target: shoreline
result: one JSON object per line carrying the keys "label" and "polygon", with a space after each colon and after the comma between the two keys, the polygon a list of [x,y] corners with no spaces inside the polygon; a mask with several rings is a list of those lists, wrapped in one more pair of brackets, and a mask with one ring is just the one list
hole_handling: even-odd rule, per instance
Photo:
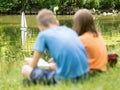
{"label": "shoreline", "polygon": [[[114,10],[116,9],[110,10],[105,9],[107,10],[103,9],[105,10],[99,10],[94,8],[93,9],[89,9],[92,13],[94,15],[106,15],[104,16],[109,15],[119,15],[120,14],[120,10]],[[0,15],[21,15],[21,11],[5,11],[7,12],[3,11],[0,11]],[[73,11],[67,12],[69,11],[62,12],[58,11],[56,12],[57,14],[55,15],[74,15],[77,10]],[[37,15],[38,11],[25,11],[25,14],[28,15]]]}

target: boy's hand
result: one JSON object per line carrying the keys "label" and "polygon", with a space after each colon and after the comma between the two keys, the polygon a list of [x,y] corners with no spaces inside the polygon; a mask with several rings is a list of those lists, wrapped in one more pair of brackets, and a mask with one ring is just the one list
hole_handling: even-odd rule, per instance
{"label": "boy's hand", "polygon": [[53,58],[50,58],[48,61],[49,64],[48,69],[51,70],[56,70],[57,68],[56,64],[55,63]]}
{"label": "boy's hand", "polygon": [[57,68],[56,64],[54,63],[49,63],[48,69],[51,70],[56,70]]}
{"label": "boy's hand", "polygon": [[34,58],[25,58],[25,64],[30,65],[33,59]]}
{"label": "boy's hand", "polygon": [[28,79],[30,79],[30,75],[33,69],[33,68],[28,65],[23,65],[22,67],[22,71],[21,72],[24,77]]}
{"label": "boy's hand", "polygon": [[48,63],[53,63],[54,61],[53,57],[52,59],[51,57],[48,61]]}

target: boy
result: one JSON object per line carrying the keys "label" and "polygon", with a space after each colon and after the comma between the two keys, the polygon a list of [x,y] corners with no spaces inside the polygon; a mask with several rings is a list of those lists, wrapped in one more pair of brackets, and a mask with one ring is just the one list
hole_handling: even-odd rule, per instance
{"label": "boy", "polygon": [[[79,41],[78,36],[75,31],[65,26],[59,26],[59,22],[58,21],[52,12],[53,11],[51,11],[47,9],[44,9],[40,11],[37,16],[38,27],[41,32],[39,34],[36,41],[34,48],[33,47],[34,51],[33,60],[31,61],[27,61],[25,65],[23,65],[22,69],[22,73],[25,78],[30,79],[31,79],[33,83],[37,83],[52,84],[50,83],[55,84],[56,82],[56,80],[66,79],[75,80],[75,81],[79,79],[89,72],[88,64],[88,60],[86,52],[84,47],[82,43]],[[37,67],[37,64],[39,59],[41,55],[42,52],[43,54],[45,50],[49,50],[48,51],[53,58],[55,63],[50,66],[48,70],[42,69]]]}

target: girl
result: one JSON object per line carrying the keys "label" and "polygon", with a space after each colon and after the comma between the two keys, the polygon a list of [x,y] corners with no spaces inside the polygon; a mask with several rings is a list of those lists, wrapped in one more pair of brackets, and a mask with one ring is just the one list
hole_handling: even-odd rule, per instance
{"label": "girl", "polygon": [[74,23],[73,25],[73,29],[78,33],[79,37],[79,38],[83,43],[86,49],[89,61],[90,74],[92,74],[96,72],[97,71],[103,72],[107,70],[107,50],[102,36],[97,30],[95,26],[92,14],[86,9],[82,9],[78,11],[77,11],[74,16],[73,23]]}

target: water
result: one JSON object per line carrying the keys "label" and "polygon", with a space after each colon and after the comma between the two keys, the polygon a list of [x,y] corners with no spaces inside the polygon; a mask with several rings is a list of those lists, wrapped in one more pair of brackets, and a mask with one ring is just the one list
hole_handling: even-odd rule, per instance
{"label": "water", "polygon": [[[24,54],[31,55],[31,49],[38,33],[39,31],[37,27],[36,21],[36,17],[34,16],[27,16],[28,30],[27,38],[27,42],[26,42],[25,46],[21,46],[21,38],[20,25],[21,19],[20,21],[20,16],[0,16],[0,50],[1,54],[0,57],[4,57],[3,56],[7,57],[11,57],[13,59],[18,53],[18,56],[24,56]],[[109,52],[114,52],[114,50],[118,49],[119,52],[119,48],[117,48],[120,44],[120,16],[118,15],[116,16],[95,16],[95,22],[98,29],[102,34],[106,43],[107,49],[108,47]],[[72,16],[57,16],[57,17],[62,25],[66,25],[70,27],[72,27]]]}

